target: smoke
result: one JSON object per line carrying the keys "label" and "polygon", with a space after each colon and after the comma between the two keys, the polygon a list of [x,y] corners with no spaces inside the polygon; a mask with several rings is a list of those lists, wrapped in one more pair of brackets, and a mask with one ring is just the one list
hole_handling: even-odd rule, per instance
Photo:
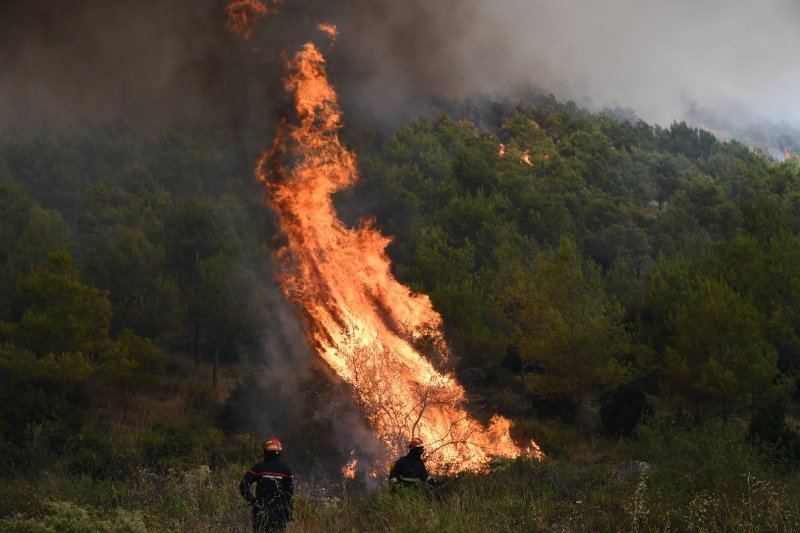
{"label": "smoke", "polygon": [[184,122],[240,122],[244,120],[269,120],[277,114],[270,93],[280,94],[280,86],[274,86],[274,78],[259,78],[265,60],[243,52],[238,39],[226,30],[223,6],[216,0],[35,0],[0,2],[0,124],[18,123],[48,115],[70,119],[83,118],[104,121],[122,119],[145,125]]}
{"label": "smoke", "polygon": [[[344,61],[369,67],[372,74],[344,93],[377,109],[387,105],[402,109],[403,98],[418,101],[432,95],[459,99],[485,93],[503,101],[537,89],[594,109],[609,107],[632,108],[641,118],[664,125],[687,117],[688,109],[700,107],[715,115],[743,119],[754,117],[800,122],[800,105],[796,104],[795,89],[800,81],[800,71],[792,60],[800,50],[800,4],[792,0],[734,3],[717,0],[681,0],[670,2],[647,0],[605,0],[601,3],[584,0],[466,0],[458,2],[397,3],[381,11],[374,8],[345,21],[342,36]],[[347,25],[358,26],[349,32]]]}
{"label": "smoke", "polygon": [[[800,71],[793,62],[800,49],[800,6],[793,0],[730,3],[719,0],[602,0],[436,0],[284,0],[279,14],[259,20],[252,38],[244,42],[225,29],[225,0],[29,0],[0,3],[0,126],[28,122],[43,114],[106,121],[120,118],[146,126],[188,122],[232,125],[236,127],[269,127],[286,107],[281,53],[314,38],[329,56],[329,72],[339,92],[347,121],[390,128],[431,109],[431,102],[482,95],[509,101],[536,88],[591,108],[630,107],[645,120],[665,124],[702,109],[731,120],[759,117],[800,123],[800,107],[795,102],[794,89],[800,85]],[[242,415],[257,420],[256,432],[264,435],[284,433],[287,418],[317,417],[334,423],[330,438],[339,452],[348,453],[352,442],[360,442],[358,454],[373,462],[384,453],[346,400],[347,395],[336,390],[322,402],[306,402],[298,387],[314,379],[314,361],[301,328],[281,297],[275,296],[270,304],[277,334],[266,348],[268,375],[256,376],[268,402],[242,400],[251,410]],[[333,46],[315,27],[321,21],[338,24],[340,39]],[[346,457],[336,457],[331,466],[340,467]],[[307,435],[297,435],[298,445]]]}
{"label": "smoke", "polygon": [[[800,5],[791,0],[731,3],[720,0],[701,0],[666,2],[626,0],[595,2],[568,0],[556,3],[540,1],[499,0],[492,3],[489,27],[506,28],[512,38],[506,41],[505,57],[514,70],[525,72],[542,87],[564,98],[572,98],[581,103],[592,101],[597,105],[631,107],[647,120],[664,123],[681,118],[693,102],[726,116],[744,113],[794,121],[800,120],[800,106],[794,103],[794,88],[800,80],[800,72],[790,59],[800,50],[800,33],[796,32]],[[496,72],[494,76],[509,79],[503,72]],[[510,83],[526,82],[525,76]]]}
{"label": "smoke", "polygon": [[645,1],[529,0],[408,0],[401,2],[385,0],[285,0],[279,14],[259,21],[253,38],[243,43],[225,30],[225,0],[32,0],[0,3],[0,123],[25,121],[42,113],[106,120],[118,118],[142,122],[208,121],[250,125],[270,123],[286,103],[281,84],[280,50],[293,48],[309,38],[325,41],[315,30],[316,22],[329,21],[339,25],[341,39],[330,52],[331,74],[340,91],[349,121],[367,120],[393,125],[429,108],[432,97],[457,99],[485,93],[500,99],[513,98],[533,87],[592,108],[630,107],[644,119],[664,124],[683,118],[690,107],[701,107],[720,115],[752,116],[800,122],[800,110],[792,94],[800,79],[793,60],[800,48],[800,6],[793,0],[733,3],[716,0]]}

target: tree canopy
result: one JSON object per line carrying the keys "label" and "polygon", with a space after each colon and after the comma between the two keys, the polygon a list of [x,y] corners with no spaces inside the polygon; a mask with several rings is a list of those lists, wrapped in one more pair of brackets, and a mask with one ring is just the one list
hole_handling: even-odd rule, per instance
{"label": "tree canopy", "polygon": [[[665,128],[585,110],[545,96],[492,112],[493,121],[478,123],[444,114],[411,121],[384,140],[352,134],[363,180],[334,199],[347,224],[368,216],[393,240],[388,249],[395,275],[415,291],[427,293],[444,320],[446,337],[453,353],[449,365],[474,397],[495,410],[521,419],[555,415],[573,421],[582,404],[593,404],[611,417],[632,392],[653,408],[688,414],[697,419],[725,416],[764,417],[768,406],[787,406],[800,373],[800,162],[771,160],[737,142],[718,140],[710,133],[679,122]],[[41,132],[4,131],[0,136],[0,376],[8,397],[0,405],[3,434],[19,423],[35,424],[72,406],[78,414],[90,403],[84,395],[102,383],[131,393],[120,396],[126,411],[131,395],[156,390],[171,356],[214,368],[214,373],[239,360],[258,361],[265,345],[279,336],[271,248],[281,247],[280,231],[260,200],[262,192],[250,175],[255,152],[239,145],[259,146],[264,132],[244,140],[222,131],[140,132],[120,123],[65,125]],[[24,389],[25,402],[14,401]]]}

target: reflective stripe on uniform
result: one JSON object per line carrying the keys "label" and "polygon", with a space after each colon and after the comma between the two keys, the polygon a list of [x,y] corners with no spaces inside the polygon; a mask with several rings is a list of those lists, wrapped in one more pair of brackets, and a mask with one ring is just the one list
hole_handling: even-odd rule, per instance
{"label": "reflective stripe on uniform", "polygon": [[291,479],[293,475],[284,474],[286,473],[272,472],[267,471],[263,472],[256,472],[252,470],[248,470],[249,473],[257,476],[261,476],[268,477],[274,479],[286,478]]}

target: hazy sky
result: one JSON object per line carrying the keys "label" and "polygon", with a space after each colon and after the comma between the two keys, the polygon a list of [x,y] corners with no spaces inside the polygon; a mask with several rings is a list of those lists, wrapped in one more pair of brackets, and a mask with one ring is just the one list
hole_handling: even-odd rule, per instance
{"label": "hazy sky", "polygon": [[666,124],[681,117],[691,103],[733,117],[750,113],[800,123],[800,108],[795,96],[800,80],[800,3],[796,0],[725,1],[719,0],[348,0],[286,0],[280,14],[259,24],[253,39],[245,44],[224,30],[224,0],[4,0],[0,2],[0,124],[24,120],[43,112],[105,120],[115,118],[144,121],[197,119],[247,121],[273,115],[284,106],[279,55],[313,36],[315,23],[328,20],[340,25],[340,42],[329,52],[331,73],[349,108],[378,117],[390,117],[431,96],[459,98],[480,93],[512,98],[527,88],[538,88],[585,105],[630,107],[647,120]]}
{"label": "hazy sky", "polygon": [[702,106],[731,112],[741,108],[772,117],[800,121],[800,107],[796,97],[800,76],[800,3],[795,0],[728,1],[722,0],[603,0],[597,1],[481,0],[480,17],[487,21],[486,28],[506,28],[504,43],[507,63],[524,72],[521,81],[533,80],[566,96],[591,99],[598,105],[615,104],[632,107],[647,119],[668,122],[681,113],[688,102],[695,101]]}

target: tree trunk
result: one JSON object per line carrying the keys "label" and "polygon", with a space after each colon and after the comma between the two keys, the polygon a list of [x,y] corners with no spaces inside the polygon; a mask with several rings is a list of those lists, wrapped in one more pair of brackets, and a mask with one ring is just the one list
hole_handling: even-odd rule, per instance
{"label": "tree trunk", "polygon": [[195,322],[193,325],[193,333],[194,353],[195,365],[199,366],[200,362],[199,341],[200,330],[198,325]]}
{"label": "tree trunk", "polygon": [[578,431],[584,435],[592,435],[597,432],[599,424],[599,415],[597,403],[595,397],[583,397],[578,400],[576,419]]}
{"label": "tree trunk", "polygon": [[130,401],[132,396],[132,394],[125,393],[123,396],[123,410],[121,423],[122,421],[123,425],[126,421],[129,408]]}
{"label": "tree trunk", "polygon": [[218,380],[217,378],[218,368],[219,354],[222,347],[222,344],[217,344],[213,359],[212,378],[212,388],[216,389]]}

